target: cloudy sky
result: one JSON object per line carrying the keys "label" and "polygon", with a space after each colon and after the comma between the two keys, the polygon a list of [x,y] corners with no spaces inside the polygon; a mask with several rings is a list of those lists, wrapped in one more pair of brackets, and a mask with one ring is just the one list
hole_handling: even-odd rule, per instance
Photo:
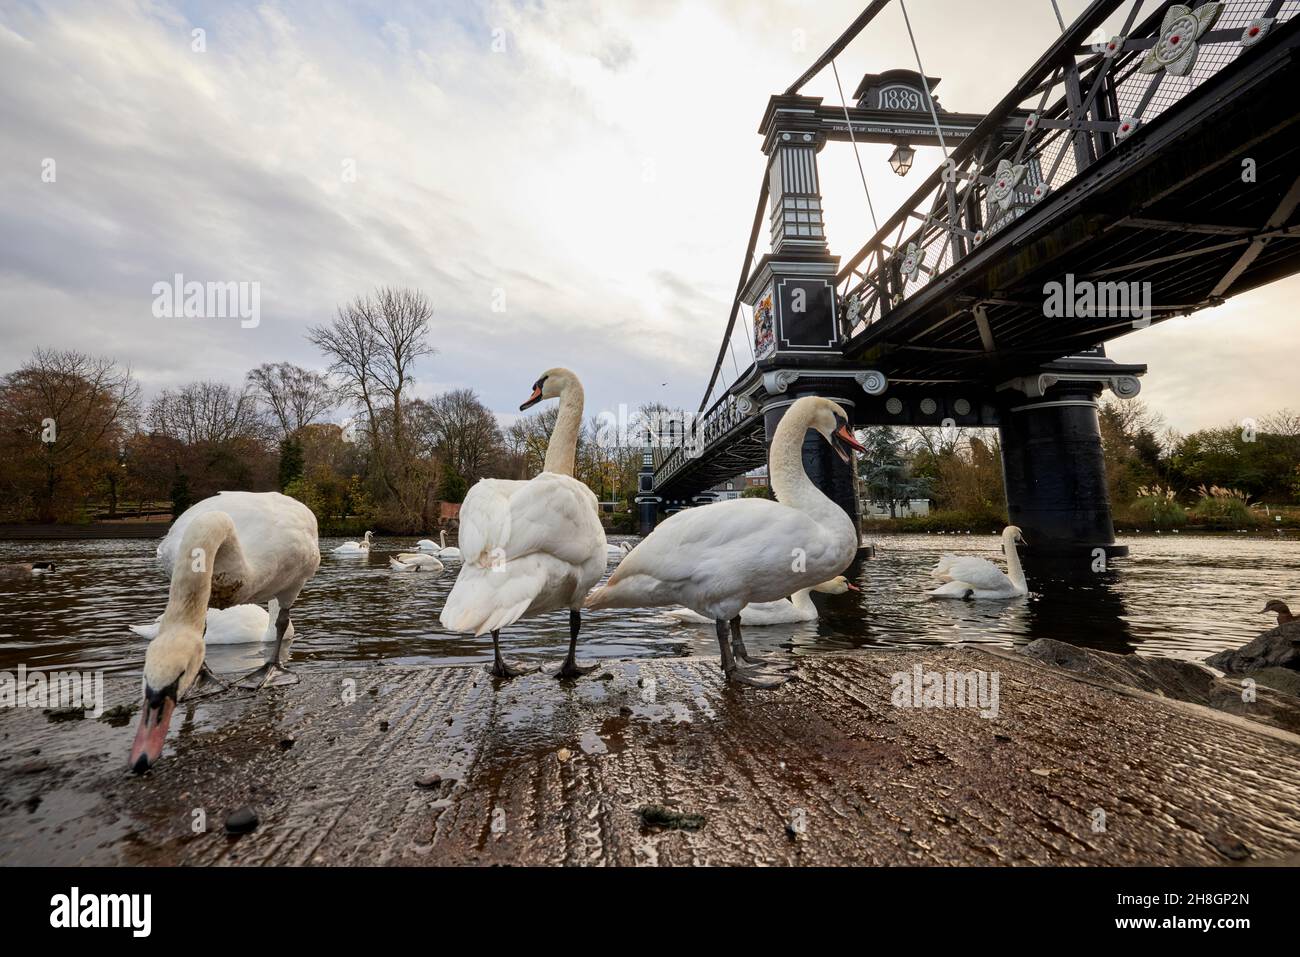
{"label": "cloudy sky", "polygon": [[[502,414],[512,412],[545,367],[568,364],[584,377],[591,412],[653,400],[696,405],[723,328],[763,165],[756,128],[769,94],[785,88],[862,8],[852,0],[519,0],[515,2],[68,2],[0,2],[0,372],[42,345],[111,354],[131,364],[148,393],[194,378],[238,380],[264,360],[322,365],[302,333],[348,299],[384,283],[418,287],[435,305],[432,339],[439,351],[417,370],[420,395],[469,385]],[[1183,431],[1300,405],[1290,367],[1267,370],[1298,341],[1292,320],[1300,280],[1292,279],[1207,312],[1132,334],[1110,347],[1113,357],[1151,363],[1143,396]],[[965,0],[910,0],[926,71],[944,78],[937,94],[949,110],[989,109],[1059,31],[1049,0],[1001,0],[973,7]],[[188,280],[260,283],[261,322],[155,317],[153,286],[179,273]],[[851,148],[832,143],[821,157],[831,250],[847,257],[869,236],[869,219]],[[915,65],[896,4],[838,59],[847,95],[865,72]],[[886,146],[862,148],[874,200],[882,220],[939,158],[931,149],[905,181],[888,171]],[[829,70],[805,90],[840,102]],[[1059,0],[1067,20],[1083,10],[1084,0]]]}

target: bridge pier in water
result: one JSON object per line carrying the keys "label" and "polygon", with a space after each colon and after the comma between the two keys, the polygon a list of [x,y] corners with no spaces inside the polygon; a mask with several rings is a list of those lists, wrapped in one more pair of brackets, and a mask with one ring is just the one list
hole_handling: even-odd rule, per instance
{"label": "bridge pier in water", "polygon": [[[1029,561],[1045,562],[1098,557],[1098,548],[1108,557],[1127,554],[1127,546],[1116,545],[1100,430],[1098,398],[1107,386],[1123,399],[1132,398],[1140,389],[1135,373],[1145,367],[1118,367],[1102,354],[1061,360],[1039,375],[1019,378],[1004,384],[997,410],[1009,523],[1021,527],[1026,541],[1026,556]],[[1091,372],[1084,370],[1094,362],[1102,368]],[[1103,370],[1120,374],[1105,376],[1096,373]]]}

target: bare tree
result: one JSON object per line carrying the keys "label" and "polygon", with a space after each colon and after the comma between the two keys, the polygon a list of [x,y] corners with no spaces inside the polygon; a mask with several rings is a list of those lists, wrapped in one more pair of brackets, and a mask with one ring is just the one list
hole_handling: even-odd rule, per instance
{"label": "bare tree", "polygon": [[186,384],[174,390],[164,389],[150,404],[146,417],[147,424],[152,431],[175,439],[187,445],[203,443],[220,444],[239,438],[265,438],[267,429],[259,417],[255,395],[249,390],[237,390],[227,383],[211,381],[199,381]]}
{"label": "bare tree", "polygon": [[264,364],[248,372],[246,379],[247,387],[270,414],[278,429],[280,439],[286,439],[313,423],[337,404],[330,382],[325,376],[286,362]]}
{"label": "bare tree", "polygon": [[472,389],[456,389],[439,395],[419,407],[419,420],[423,441],[430,452],[469,483],[485,475],[495,464],[502,450],[502,434],[495,415],[485,407]]}
{"label": "bare tree", "polygon": [[403,520],[412,524],[422,519],[431,477],[426,464],[419,462],[411,449],[405,402],[408,387],[413,383],[413,368],[419,358],[436,353],[427,341],[432,308],[426,297],[416,290],[385,288],[341,306],[331,324],[310,328],[307,338],[330,359],[329,372],[339,380],[346,399],[365,412],[367,433],[380,479],[397,506]]}

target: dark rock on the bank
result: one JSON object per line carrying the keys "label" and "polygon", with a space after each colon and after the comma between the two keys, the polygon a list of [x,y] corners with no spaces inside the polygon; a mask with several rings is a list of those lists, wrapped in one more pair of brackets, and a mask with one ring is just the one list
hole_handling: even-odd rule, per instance
{"label": "dark rock on the bank", "polygon": [[1225,672],[1234,674],[1251,673],[1270,668],[1283,668],[1300,671],[1300,620],[1277,626],[1237,650],[1221,652],[1206,659],[1206,663]]}
{"label": "dark rock on the bank", "polygon": [[235,811],[228,815],[225,821],[225,829],[228,834],[235,835],[241,835],[253,831],[260,823],[258,815],[254,809],[246,806]]}
{"label": "dark rock on the bank", "polygon": [[1220,678],[1196,663],[1175,659],[1116,654],[1086,649],[1052,639],[1038,639],[1018,651],[1023,655],[1087,678],[1197,704],[1271,725],[1300,734],[1300,698],[1268,686],[1264,679],[1266,672],[1252,675],[1258,686],[1252,689],[1254,700],[1249,702],[1240,678]]}

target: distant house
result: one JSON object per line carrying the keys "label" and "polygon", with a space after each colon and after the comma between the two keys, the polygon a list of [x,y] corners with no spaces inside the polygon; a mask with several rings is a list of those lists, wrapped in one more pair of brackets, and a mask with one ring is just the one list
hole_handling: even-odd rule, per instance
{"label": "distant house", "polygon": [[707,490],[705,494],[712,496],[714,501],[722,501],[740,498],[745,490],[760,487],[767,487],[769,483],[766,466],[762,466],[744,474],[720,483]]}

